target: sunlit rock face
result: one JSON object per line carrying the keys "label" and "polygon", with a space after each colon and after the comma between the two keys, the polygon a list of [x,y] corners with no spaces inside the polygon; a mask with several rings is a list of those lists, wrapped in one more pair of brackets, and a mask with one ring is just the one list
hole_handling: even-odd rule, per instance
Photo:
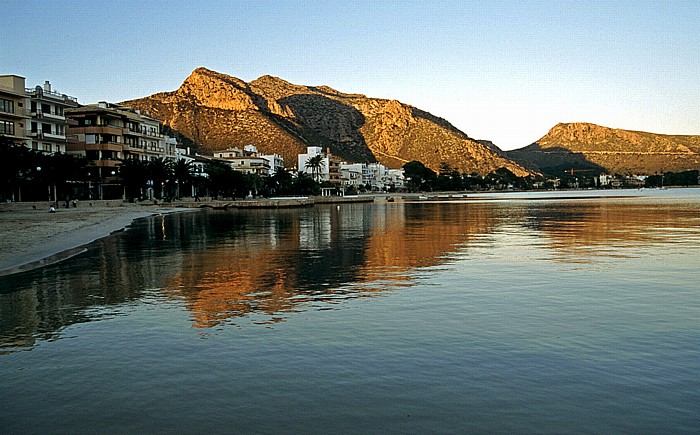
{"label": "sunlit rock face", "polygon": [[157,94],[123,103],[149,113],[193,141],[201,153],[210,153],[214,150],[251,143],[264,153],[279,153],[288,165],[295,163],[297,154],[304,152],[307,146],[319,146],[350,162],[380,162],[392,168],[402,167],[406,162],[417,160],[437,171],[444,162],[464,172],[485,174],[504,167],[521,176],[529,174],[527,170],[505,157],[497,150],[472,139],[445,120],[398,101],[372,98],[359,94],[346,94],[325,86],[305,86],[293,84],[281,79],[267,75],[248,83],[236,78],[203,68],[197,68],[176,91]]}
{"label": "sunlit rock face", "polygon": [[700,169],[700,136],[666,135],[609,128],[589,123],[556,124],[546,135],[536,142],[524,148],[505,152],[506,156],[528,167],[546,172],[579,168],[599,172],[626,174],[652,174],[661,172],[695,170]]}

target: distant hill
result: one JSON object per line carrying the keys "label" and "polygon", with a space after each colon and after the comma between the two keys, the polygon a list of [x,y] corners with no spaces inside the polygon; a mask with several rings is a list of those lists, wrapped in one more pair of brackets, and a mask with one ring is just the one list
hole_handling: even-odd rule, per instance
{"label": "distant hill", "polygon": [[293,84],[276,77],[264,76],[248,83],[236,78],[203,68],[197,68],[176,91],[160,93],[122,103],[164,120],[165,124],[196,143],[200,152],[210,153],[214,150],[251,143],[264,153],[276,152],[283,156],[287,165],[295,165],[297,154],[305,151],[306,146],[319,146],[330,149],[333,154],[352,162],[380,162],[393,169],[413,160],[418,160],[436,171],[444,161],[464,172],[486,174],[504,166],[520,177],[530,172],[489,147],[472,139],[443,119],[399,101],[371,98],[358,94],[345,94],[325,86],[306,86]]}
{"label": "distant hill", "polygon": [[670,171],[675,172],[700,169],[700,136],[667,135],[608,128],[588,123],[557,124],[546,135],[536,142],[524,148],[504,152],[505,156],[533,170],[554,174],[573,169],[586,170],[591,173],[650,174]]}

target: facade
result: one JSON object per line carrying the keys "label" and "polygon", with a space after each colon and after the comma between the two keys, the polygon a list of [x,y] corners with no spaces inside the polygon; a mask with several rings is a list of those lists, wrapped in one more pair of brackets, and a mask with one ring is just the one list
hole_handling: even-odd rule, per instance
{"label": "facade", "polygon": [[49,81],[45,81],[44,85],[25,89],[30,104],[29,111],[31,118],[27,131],[27,144],[31,149],[53,153],[65,153],[68,140],[67,133],[68,121],[65,115],[65,109],[78,107],[77,98],[53,91]]}
{"label": "facade", "polygon": [[341,177],[342,183],[344,187],[349,187],[358,188],[364,184],[363,179],[363,163],[345,163],[341,165]]}
{"label": "facade", "polygon": [[[298,154],[298,171],[312,176],[316,175],[319,182],[330,181],[330,168],[329,153],[323,153],[323,147],[309,146],[306,153]],[[319,155],[321,155],[321,162],[319,167],[315,169],[309,166],[308,164],[310,160]]]}
{"label": "facade", "polygon": [[397,190],[401,190],[405,188],[405,184],[404,169],[388,169],[386,176],[386,182],[383,190],[388,190],[392,189]]}
{"label": "facade", "polygon": [[242,151],[236,147],[231,147],[227,149],[214,152],[214,157],[228,163],[234,170],[251,174],[256,174],[262,176],[270,176],[272,168],[267,158],[260,156],[256,147],[252,145],[246,145]]}
{"label": "facade", "polygon": [[44,85],[33,88],[25,88],[25,78],[14,75],[1,75],[0,80],[0,135],[8,138],[18,145],[23,145],[34,150],[50,153],[66,153],[67,144],[71,139],[67,134],[67,128],[69,121],[65,115],[65,109],[78,107],[78,103],[76,98],[52,90],[50,82],[45,80]]}
{"label": "facade", "polygon": [[14,75],[0,75],[0,136],[8,139],[12,142],[18,145],[27,145],[27,138],[26,133],[30,118],[27,106],[27,97],[25,89],[25,78]]}
{"label": "facade", "polygon": [[343,163],[341,166],[341,179],[343,187],[352,187],[356,189],[363,187],[373,191],[386,191],[392,189],[404,189],[404,180],[403,169],[389,169],[385,166],[379,163],[372,163],[368,164],[362,163]]}
{"label": "facade", "polygon": [[284,169],[284,159],[278,154],[275,153],[270,155],[261,155],[260,157],[264,158],[268,163],[270,167],[270,176],[274,175],[279,171]]}
{"label": "facade", "polygon": [[71,121],[68,126],[68,134],[76,136],[77,141],[67,143],[66,149],[68,153],[84,157],[90,161],[88,168],[91,179],[98,187],[99,198],[122,196],[115,193],[122,191],[118,173],[121,160],[132,159],[146,161],[156,158],[176,160],[176,143],[165,138],[160,132],[161,121],[150,117],[141,115],[139,111],[112,103],[101,102],[99,103],[64,110],[66,117]]}

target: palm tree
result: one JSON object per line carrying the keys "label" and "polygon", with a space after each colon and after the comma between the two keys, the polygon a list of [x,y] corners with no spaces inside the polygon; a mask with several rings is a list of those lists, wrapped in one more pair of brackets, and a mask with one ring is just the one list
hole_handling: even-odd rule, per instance
{"label": "palm tree", "polygon": [[147,162],[131,158],[129,159],[122,160],[119,169],[123,184],[124,184],[125,194],[127,198],[140,198],[143,196],[142,189],[146,187],[149,179],[149,170]]}
{"label": "palm tree", "polygon": [[172,165],[173,175],[176,182],[176,197],[180,198],[181,186],[184,190],[185,185],[190,183],[193,179],[194,167],[191,161],[187,161],[183,159],[179,159]]}
{"label": "palm tree", "polygon": [[164,189],[165,183],[171,179],[172,175],[172,162],[166,159],[160,157],[151,159],[148,164],[148,170],[150,179],[153,183],[154,187],[160,190],[155,190],[159,193],[158,197],[163,198]]}
{"label": "palm tree", "polygon": [[312,177],[316,182],[320,182],[321,170],[325,167],[324,158],[323,154],[317,154],[308,159],[305,164],[305,168],[311,168]]}

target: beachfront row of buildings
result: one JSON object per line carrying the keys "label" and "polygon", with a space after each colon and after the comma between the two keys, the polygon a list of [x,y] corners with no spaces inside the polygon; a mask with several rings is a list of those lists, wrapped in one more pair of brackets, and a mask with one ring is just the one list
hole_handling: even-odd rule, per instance
{"label": "beachfront row of buildings", "polygon": [[[215,161],[227,163],[235,170],[270,177],[286,165],[278,154],[262,155],[253,144],[241,148],[233,147],[214,152],[214,157],[192,153],[175,139],[162,134],[162,121],[134,109],[116,104],[104,102],[80,106],[76,98],[53,90],[49,81],[30,89],[25,86],[25,78],[17,75],[0,75],[0,135],[14,143],[43,153],[64,153],[85,157],[89,162],[89,175],[101,197],[107,192],[120,192],[119,166],[123,160],[130,159],[145,161],[160,158],[173,161],[184,160],[191,163],[197,175],[206,177],[206,164]],[[329,182],[338,187],[340,192],[346,189],[362,187],[377,191],[403,187],[403,170],[391,170],[378,163],[347,163],[319,147],[308,147],[306,153],[299,154],[296,169],[311,175],[319,182]]]}

